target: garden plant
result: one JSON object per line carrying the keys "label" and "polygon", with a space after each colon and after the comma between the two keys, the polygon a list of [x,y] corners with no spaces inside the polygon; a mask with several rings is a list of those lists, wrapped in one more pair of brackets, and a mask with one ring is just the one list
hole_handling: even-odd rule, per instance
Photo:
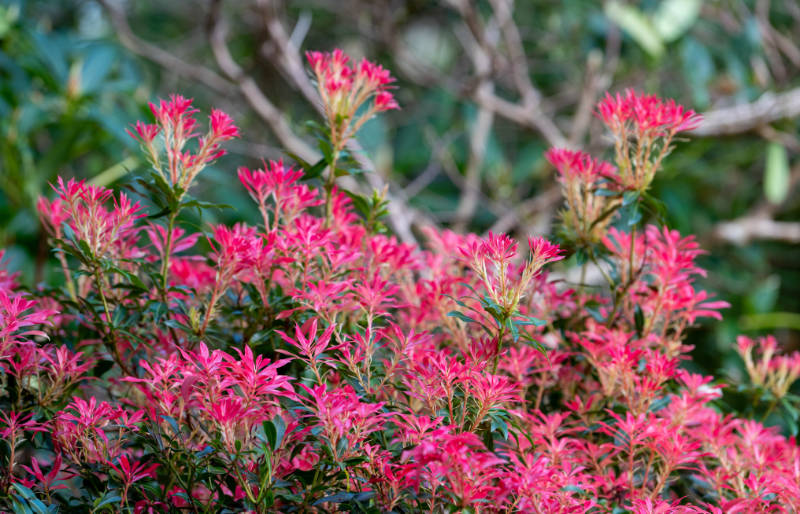
{"label": "garden plant", "polygon": [[[212,109],[205,127],[191,100],[177,95],[150,105],[154,119],[130,127],[149,164],[119,192],[77,180],[58,179],[37,206],[63,280],[24,292],[9,272],[0,271],[0,510],[19,512],[727,512],[794,512],[800,508],[800,453],[794,437],[762,422],[778,411],[796,428],[799,400],[789,389],[800,376],[800,353],[784,354],[774,337],[733,340],[750,376],[742,383],[688,372],[686,335],[701,318],[720,318],[727,304],[694,285],[705,272],[694,263],[702,250],[692,237],[663,226],[663,206],[648,188],[682,133],[699,125],[700,116],[672,101],[631,90],[607,95],[594,110],[613,138],[608,162],[574,149],[554,148],[545,153],[557,174],[564,200],[558,230],[547,237],[535,234],[522,244],[503,234],[474,235],[429,229],[423,248],[399,242],[382,222],[389,205],[381,191],[366,197],[344,190],[343,177],[365,172],[353,137],[369,118],[398,109],[390,73],[381,66],[338,51],[306,54],[325,117],[311,124],[323,159],[310,163],[297,156],[238,170],[238,179],[257,205],[262,218],[257,226],[196,225],[187,214],[224,208],[191,196],[196,177],[225,154],[224,144],[240,134],[229,115]],[[736,413],[723,400],[726,388],[750,396],[752,407]],[[566,279],[569,267],[580,270],[577,282]]]}

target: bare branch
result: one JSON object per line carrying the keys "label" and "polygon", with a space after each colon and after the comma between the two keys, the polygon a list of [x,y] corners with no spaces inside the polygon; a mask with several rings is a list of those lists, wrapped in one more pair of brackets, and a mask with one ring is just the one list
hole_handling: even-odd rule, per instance
{"label": "bare branch", "polygon": [[716,109],[703,113],[704,119],[701,125],[689,133],[698,136],[709,136],[738,134],[749,131],[778,120],[800,116],[800,87],[781,93],[766,93],[754,102]]}
{"label": "bare branch", "polygon": [[538,104],[541,100],[541,95],[531,82],[527,59],[517,25],[513,22],[513,0],[491,0],[490,2],[500,27],[503,38],[508,52],[509,64],[513,81],[517,90],[522,97],[523,105]]}
{"label": "bare branch", "polygon": [[[540,192],[534,197],[520,203],[514,211],[510,211],[495,222],[491,228],[492,231],[498,233],[505,233],[509,232],[516,227],[524,227],[527,219],[536,214],[547,220],[547,225],[552,220],[555,208],[562,202],[560,187],[555,184]],[[539,223],[534,233],[547,233],[543,223]]]}
{"label": "bare branch", "polygon": [[748,216],[717,224],[713,232],[713,238],[741,246],[745,245],[754,240],[771,240],[794,244],[800,243],[800,222],[792,222],[776,221],[767,217]]}
{"label": "bare branch", "polygon": [[[263,16],[270,40],[278,50],[279,57],[277,61],[280,68],[303,94],[306,99],[321,113],[323,112],[318,96],[306,73],[300,51],[294,44],[277,16],[275,7],[270,0],[258,0],[258,5]],[[390,224],[395,233],[406,243],[417,243],[411,228],[414,224],[432,226],[437,225],[430,217],[411,207],[401,189],[391,185],[387,193]],[[382,176],[356,140],[352,139],[347,143],[349,149],[362,168],[369,172],[364,175],[371,187],[379,191],[385,189],[388,183],[388,177]],[[356,190],[360,189],[355,180],[345,180],[347,187]]]}
{"label": "bare branch", "polygon": [[[477,118],[470,131],[470,149],[465,174],[465,183],[456,212],[455,224],[454,228],[459,231],[463,231],[477,209],[481,182],[480,172],[483,165],[489,136],[493,124],[494,112],[482,107],[478,111]],[[492,88],[492,83],[488,81],[479,87]]]}
{"label": "bare branch", "polygon": [[209,17],[209,42],[214,56],[219,67],[233,82],[237,84],[242,95],[257,114],[269,125],[273,132],[285,148],[291,152],[310,162],[318,160],[318,153],[304,141],[294,134],[283,114],[269,99],[258,86],[253,78],[245,73],[235,61],[229,51],[226,41],[225,30],[218,11],[220,2],[212,2],[212,11]]}
{"label": "bare branch", "polygon": [[569,147],[569,142],[554,122],[542,113],[538,105],[522,105],[508,101],[493,94],[484,94],[477,90],[473,99],[482,106],[509,120],[522,126],[539,132],[551,146],[562,147]]}
{"label": "bare branch", "polygon": [[572,123],[572,128],[569,135],[570,146],[580,146],[591,126],[592,116],[598,97],[602,91],[609,87],[618,64],[621,45],[621,35],[619,29],[613,24],[609,26],[603,58],[596,52],[591,52],[587,57],[586,73],[584,79],[584,87]]}
{"label": "bare branch", "polygon": [[[465,171],[463,186],[458,184],[462,191],[455,214],[454,227],[457,231],[463,231],[474,214],[477,207],[480,191],[480,173],[484,160],[487,144],[494,120],[494,112],[480,104],[475,122],[470,129],[469,146],[469,155]],[[479,80],[477,90],[479,95],[493,95],[494,89],[494,82],[490,79],[492,70],[491,53],[494,48],[488,48],[484,45],[496,44],[497,34],[496,28],[490,23],[486,31],[478,41],[462,36],[466,40],[462,44],[468,46],[475,73]]]}
{"label": "bare branch", "polygon": [[182,76],[201,82],[216,92],[228,95],[231,91],[231,83],[214,71],[199,65],[188,63],[155,45],[141,39],[134,34],[128,22],[123,10],[116,6],[114,1],[100,0],[101,5],[105,8],[121,42],[128,49],[136,54],[156,63],[161,67]]}
{"label": "bare branch", "polygon": [[602,82],[602,77],[599,75],[602,58],[599,52],[593,52],[588,55],[584,80],[584,86],[582,90],[580,100],[573,119],[569,139],[571,145],[576,145],[581,141],[588,131],[592,118],[592,114]]}
{"label": "bare branch", "polygon": [[[508,61],[513,79],[521,98],[520,103],[515,103],[499,97],[493,91],[477,88],[472,92],[472,99],[482,107],[491,111],[522,126],[539,132],[551,146],[568,146],[568,141],[561,131],[543,111],[541,105],[541,95],[531,82],[527,62],[516,25],[513,23],[511,5],[507,0],[495,0],[493,4],[498,23],[511,55]],[[490,44],[486,28],[481,22],[471,3],[466,0],[449,0],[459,13],[472,34],[478,46],[491,53],[494,58],[500,57],[495,45]],[[470,45],[465,45],[465,51],[471,52]],[[463,44],[465,38],[461,38]]]}
{"label": "bare branch", "polygon": [[[269,58],[278,64],[279,68],[287,75],[290,80],[301,92],[308,101],[314,105],[318,112],[322,112],[322,107],[319,102],[317,94],[307,75],[299,48],[291,38],[278,18],[276,5],[270,0],[256,0],[263,16],[266,29],[271,41],[279,51],[270,53]],[[262,54],[266,49],[262,47]]]}

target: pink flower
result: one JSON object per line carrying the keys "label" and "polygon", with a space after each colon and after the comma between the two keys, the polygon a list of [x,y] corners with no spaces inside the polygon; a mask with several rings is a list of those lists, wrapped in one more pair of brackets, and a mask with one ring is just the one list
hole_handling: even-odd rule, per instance
{"label": "pink flower", "polygon": [[119,474],[125,484],[130,485],[145,478],[154,478],[158,464],[145,465],[137,461],[129,461],[127,456],[123,454],[119,457],[117,466],[113,463],[109,463],[112,468]]}
{"label": "pink flower", "polygon": [[70,216],[66,209],[63,201],[59,198],[55,199],[51,202],[45,196],[40,196],[37,202],[37,210],[43,226],[48,233],[58,238],[62,238],[62,224],[69,220]]}
{"label": "pink flower", "polygon": [[[138,229],[135,225],[136,221],[145,216],[140,203],[132,201],[125,193],[120,193],[116,199],[111,190],[72,179],[66,182],[60,176],[53,188],[59,197],[58,209],[65,210],[56,218],[49,218],[47,223],[52,226],[52,231],[56,234],[60,234],[60,229],[55,228],[55,223],[67,221],[72,232],[71,237],[65,237],[68,244],[79,246],[81,240],[95,257],[109,257],[128,258],[134,252]],[[41,207],[46,209],[46,203],[42,203]]]}
{"label": "pink flower", "polygon": [[[394,80],[386,69],[365,59],[361,60],[357,65],[351,65],[349,56],[338,48],[329,54],[315,51],[307,52],[306,56],[316,79],[317,89],[320,95],[327,120],[334,131],[335,145],[339,148],[370,118],[376,113],[399,108],[390,90],[390,85]],[[364,104],[368,104],[366,111],[359,115],[359,111]]]}
{"label": "pink flower", "polygon": [[[186,231],[179,227],[173,229],[170,245],[171,255],[187,250],[193,247],[200,236],[200,233],[194,233],[186,235]],[[167,229],[160,225],[152,224],[144,229],[157,252],[162,259],[164,258],[164,249],[167,245]]]}
{"label": "pink flower", "polygon": [[542,237],[528,237],[528,243],[531,254],[532,267],[539,269],[548,263],[564,259],[560,246],[550,242]]}
{"label": "pink flower", "polygon": [[769,390],[778,398],[784,397],[788,392],[792,384],[800,378],[800,352],[796,351],[787,355],[778,355],[778,342],[773,336],[762,337],[755,341],[745,336],[738,336],[737,341],[737,351],[744,361],[746,369],[751,381],[754,385],[763,387]]}
{"label": "pink flower", "polygon": [[[302,170],[295,170],[291,167],[285,167],[282,160],[265,162],[263,169],[251,170],[245,167],[239,167],[238,176],[240,181],[248,191],[250,195],[258,204],[265,226],[269,229],[276,229],[281,216],[285,210],[292,210],[289,205],[292,200],[297,194],[299,186],[294,185],[303,175]],[[271,198],[274,206],[267,205]]]}
{"label": "pink flower", "polygon": [[24,432],[42,432],[46,431],[46,427],[42,424],[33,419],[32,414],[24,414],[11,411],[12,412],[0,412],[0,437],[7,440],[15,441],[23,437]]}
{"label": "pink flower", "polygon": [[126,504],[129,489],[131,485],[146,478],[155,478],[155,471],[160,464],[156,463],[147,465],[137,461],[130,461],[127,456],[123,454],[117,460],[117,464],[109,462],[110,467],[114,470],[121,479],[123,483],[122,497],[120,503],[121,506]]}
{"label": "pink flower", "polygon": [[193,116],[198,110],[192,107],[192,99],[188,99],[180,95],[174,94],[167,100],[161,99],[158,104],[149,103],[150,109],[160,126],[165,130],[169,130],[171,134],[182,134],[189,137],[196,124],[196,121]]}
{"label": "pink flower", "polygon": [[212,109],[210,117],[211,138],[221,142],[235,138],[239,136],[239,130],[230,116],[221,110],[216,109]]}
{"label": "pink flower", "polygon": [[690,130],[697,127],[702,120],[702,116],[689,109],[683,107],[672,100],[664,101],[654,95],[647,95],[637,92],[632,89],[628,89],[622,94],[618,93],[613,96],[607,93],[605,98],[598,105],[598,115],[615,134],[627,124],[632,124],[634,132],[643,135],[655,130],[659,133],[666,132],[673,134],[682,131]]}
{"label": "pink flower", "polygon": [[154,124],[148,124],[141,121],[136,121],[134,128],[135,133],[128,129],[127,132],[130,136],[139,140],[143,145],[148,146],[152,145],[153,142],[162,129],[159,126]]}
{"label": "pink flower", "polygon": [[66,489],[69,487],[63,482],[73,476],[62,463],[62,458],[60,453],[56,453],[51,465],[51,470],[44,474],[40,465],[40,460],[35,457],[31,458],[31,466],[21,465],[21,467],[36,479],[36,487],[42,490],[48,495],[54,491]]}
{"label": "pink flower", "polygon": [[613,166],[607,162],[595,159],[585,152],[559,148],[552,148],[545,152],[545,157],[557,170],[559,174],[559,180],[566,185],[570,184],[575,180],[590,186],[594,184],[600,179],[604,177],[611,176],[615,170]]}
{"label": "pink flower", "polygon": [[[209,119],[209,128],[207,133],[202,136],[195,132],[197,125],[195,114],[200,111],[192,107],[192,100],[178,95],[171,95],[169,100],[161,99],[158,104],[150,103],[150,107],[157,124],[147,124],[138,120],[133,131],[127,131],[131,136],[139,140],[153,167],[171,186],[178,188],[179,197],[185,195],[200,171],[226,153],[220,144],[239,136],[239,130],[230,116],[217,109],[212,109]],[[157,134],[163,134],[163,146],[164,160],[162,160],[162,150],[154,144]],[[186,149],[190,142],[197,140],[196,154]]]}
{"label": "pink flower", "polygon": [[[317,334],[317,318],[312,318],[301,327],[299,324],[295,324],[295,337],[293,338],[281,331],[276,331],[285,342],[299,349],[302,360],[312,367],[317,376],[319,382],[321,383],[321,378],[318,369],[317,364],[321,355],[327,348],[330,342],[335,327],[332,323],[326,328],[322,334]],[[289,353],[280,350],[283,353]]]}
{"label": "pink flower", "polygon": [[125,440],[123,436],[129,432],[138,430],[136,424],[140,422],[144,414],[143,410],[129,413],[120,407],[113,406],[104,401],[99,402],[92,396],[88,402],[76,396],[66,408],[55,414],[53,429],[53,438],[56,448],[62,452],[77,464],[85,462],[92,463],[101,463],[110,461],[119,456]]}

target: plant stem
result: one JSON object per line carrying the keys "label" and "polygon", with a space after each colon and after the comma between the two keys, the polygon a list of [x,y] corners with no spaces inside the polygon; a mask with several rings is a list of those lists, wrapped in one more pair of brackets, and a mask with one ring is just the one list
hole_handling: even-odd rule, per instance
{"label": "plant stem", "polygon": [[502,341],[505,331],[505,322],[500,328],[498,335],[497,341],[496,352],[493,363],[492,374],[496,374],[502,347]]}
{"label": "plant stem", "polygon": [[582,295],[584,293],[587,268],[588,261],[584,261],[584,262],[581,266],[581,270],[578,295]]}
{"label": "plant stem", "polygon": [[777,400],[773,400],[769,405],[767,410],[764,414],[761,419],[762,424],[766,421],[768,417],[772,412],[776,406],[777,404]]}
{"label": "plant stem", "polygon": [[68,266],[66,259],[63,253],[58,252],[58,258],[60,262],[63,273],[65,277],[66,284],[70,298],[73,302],[77,302],[77,295],[75,287]]}
{"label": "plant stem", "polygon": [[325,212],[326,214],[324,228],[329,228],[331,224],[333,212],[332,191],[335,185],[336,175],[336,164],[338,160],[339,150],[335,149],[333,153],[332,159],[329,165],[329,172],[328,179],[325,185],[326,198],[325,203]]}
{"label": "plant stem", "polygon": [[161,277],[162,281],[161,286],[162,294],[166,299],[166,295],[168,284],[169,263],[172,249],[173,239],[173,232],[178,212],[172,212],[169,216],[167,229],[166,244],[165,242],[163,261],[162,259]]}
{"label": "plant stem", "polygon": [[[165,318],[169,320],[169,312],[168,303],[169,299],[168,292],[168,285],[169,265],[173,242],[173,233],[178,213],[178,211],[170,213],[168,221],[167,234],[162,262],[161,273],[161,285],[160,289],[162,301],[165,307]],[[178,342],[177,334],[174,328],[170,326],[168,331],[176,345]]]}
{"label": "plant stem", "polygon": [[199,337],[203,337],[207,328],[210,319],[214,312],[219,293],[219,280],[217,280],[214,287],[209,305],[205,315],[204,320],[199,332]]}
{"label": "plant stem", "polygon": [[114,359],[124,373],[129,376],[134,376],[133,372],[125,363],[120,353],[117,345],[116,338],[111,321],[112,317],[104,291],[103,282],[103,278],[99,268],[95,265],[94,274],[98,292],[101,298],[106,318],[106,322],[102,323],[104,332],[107,332],[104,336],[106,342],[110,348]]}

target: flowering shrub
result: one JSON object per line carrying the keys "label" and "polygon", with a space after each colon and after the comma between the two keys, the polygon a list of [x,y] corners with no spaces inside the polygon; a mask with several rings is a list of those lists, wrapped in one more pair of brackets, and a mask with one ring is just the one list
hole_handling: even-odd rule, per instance
{"label": "flowering shrub", "polygon": [[[489,233],[486,237],[428,230],[425,249],[397,242],[379,221],[387,206],[379,194],[367,199],[338,189],[336,178],[358,169],[348,143],[368,117],[396,107],[388,71],[367,61],[353,65],[342,52],[308,54],[326,117],[316,128],[323,157],[318,163],[267,162],[262,169],[240,169],[237,176],[262,213],[260,225],[210,226],[202,236],[181,219],[183,210],[214,208],[191,196],[192,184],[205,167],[224,155],[224,143],[239,134],[231,118],[215,109],[203,135],[191,101],[177,95],[152,106],[155,124],[138,122],[130,132],[139,141],[152,169],[135,179],[132,196],[74,180],[57,180],[52,199],[40,199],[40,213],[64,276],[63,285],[23,293],[11,273],[0,272],[0,508],[30,513],[54,510],[160,512],[164,511],[575,512],[789,512],[800,508],[800,451],[795,441],[757,420],[777,411],[796,423],[798,399],[789,389],[800,375],[800,354],[782,355],[774,338],[737,341],[750,380],[738,386],[754,400],[750,411],[732,414],[721,401],[723,384],[681,368],[691,349],[683,340],[697,318],[718,318],[725,305],[697,288],[699,246],[692,238],[642,219],[658,219],[658,204],[647,189],[679,133],[697,125],[700,116],[674,103],[631,91],[604,99],[596,109],[614,137],[613,164],[567,148],[548,151],[566,197],[558,243],[530,236],[524,249],[507,235]],[[599,269],[603,284],[570,283],[551,274],[551,265],[567,257],[583,269]]]}

